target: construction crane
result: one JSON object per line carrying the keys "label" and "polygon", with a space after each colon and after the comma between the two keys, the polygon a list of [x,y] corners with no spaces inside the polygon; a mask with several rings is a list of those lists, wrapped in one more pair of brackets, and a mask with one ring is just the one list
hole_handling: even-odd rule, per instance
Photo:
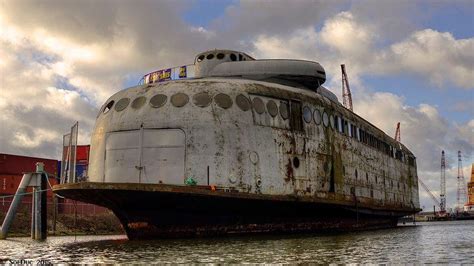
{"label": "construction crane", "polygon": [[462,165],[461,151],[458,151],[458,166],[457,187],[457,204],[456,208],[457,212],[461,211],[462,212],[463,211],[463,207],[465,203],[467,197],[466,188],[466,184],[464,180]]}
{"label": "construction crane", "polygon": [[343,106],[352,111],[353,111],[352,98],[347,75],[345,68],[345,64],[341,64],[342,78],[342,88],[343,102]]}
{"label": "construction crane", "polygon": [[445,170],[446,165],[445,160],[445,153],[443,149],[441,157],[441,169],[440,188],[440,213],[446,213],[446,189]]}
{"label": "construction crane", "polygon": [[396,130],[395,137],[394,139],[399,142],[401,142],[400,129],[400,122],[398,122],[397,125]]}
{"label": "construction crane", "polygon": [[419,182],[425,190],[431,197],[432,199],[441,210],[441,204],[438,200],[434,195],[423,181],[419,178],[418,179]]}

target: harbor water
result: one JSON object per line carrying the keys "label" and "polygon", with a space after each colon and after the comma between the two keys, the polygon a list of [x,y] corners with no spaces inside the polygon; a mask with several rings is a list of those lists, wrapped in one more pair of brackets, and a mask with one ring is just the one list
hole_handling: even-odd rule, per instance
{"label": "harbor water", "polygon": [[44,242],[34,241],[29,238],[10,238],[6,240],[0,240],[0,263],[166,263],[303,263],[307,262],[328,263],[414,263],[418,262],[431,263],[474,263],[474,221],[452,221],[448,222],[429,222],[419,223],[415,226],[407,225],[391,229],[335,234],[271,235],[229,237],[142,241],[130,241],[124,236],[80,236],[50,237]]}

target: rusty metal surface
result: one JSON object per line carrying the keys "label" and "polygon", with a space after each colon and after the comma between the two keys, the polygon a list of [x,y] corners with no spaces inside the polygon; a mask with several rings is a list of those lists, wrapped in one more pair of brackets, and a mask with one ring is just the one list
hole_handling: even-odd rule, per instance
{"label": "rusty metal surface", "polygon": [[[222,79],[205,78],[192,80],[167,82],[145,86],[138,86],[119,92],[107,101],[143,96],[148,99],[160,94],[171,98],[177,94],[187,99],[206,92],[213,100],[208,106],[200,107],[189,101],[179,101],[178,108],[169,102],[155,109],[149,103],[136,110],[130,107],[120,112],[113,110],[98,117],[91,141],[91,162],[89,168],[89,181],[135,183],[140,182],[134,177],[155,166],[152,159],[149,165],[137,165],[137,175],[125,176],[117,175],[117,179],[105,179],[107,154],[105,147],[106,139],[111,132],[130,131],[140,132],[140,128],[149,129],[181,129],[185,135],[184,174],[170,183],[183,185],[186,178],[191,177],[200,185],[210,184],[219,187],[227,187],[241,195],[295,198],[299,200],[326,201],[336,204],[343,202],[359,202],[373,208],[415,210],[419,208],[416,165],[410,165],[407,161],[394,158],[352,137],[338,131],[334,122],[335,115],[342,118],[395,147],[407,156],[413,156],[408,149],[360,117],[327,98],[311,91],[277,84],[239,79]],[[220,108],[214,97],[221,94],[229,96],[236,103],[226,109]],[[313,113],[314,119],[303,120],[303,108]],[[274,116],[274,106],[270,102],[277,103],[279,115]],[[241,106],[242,96],[251,101]],[[157,178],[148,182],[159,184],[161,179]],[[256,102],[256,106],[248,110],[247,105]]]}
{"label": "rusty metal surface", "polygon": [[[390,206],[384,207],[378,206],[361,198],[357,199],[357,202],[352,199],[348,199],[344,197],[331,197],[327,199],[311,197],[297,197],[293,195],[271,195],[248,193],[243,193],[236,191],[220,189],[214,190],[209,186],[189,186],[164,184],[112,183],[80,182],[82,183],[64,184],[56,185],[52,188],[54,192],[68,197],[82,200],[91,203],[104,206],[98,199],[87,195],[89,191],[101,191],[105,193],[107,191],[129,191],[165,193],[170,193],[180,195],[185,195],[210,196],[216,198],[231,198],[278,202],[294,202],[309,203],[339,206],[351,209],[357,206],[360,212],[370,213],[381,216],[391,216],[398,217],[417,212],[420,209],[407,208],[403,208],[399,206]],[[123,201],[129,200],[124,195]]]}
{"label": "rusty metal surface", "polygon": [[295,197],[272,196],[214,190],[204,187],[140,184],[127,184],[81,183],[79,184],[66,184],[55,186],[54,191],[64,196],[75,199],[102,205],[112,210],[121,222],[130,239],[137,239],[161,237],[175,237],[206,236],[249,233],[308,232],[331,230],[355,230],[392,227],[396,225],[397,217],[410,213],[412,209],[399,212],[367,209],[362,206],[345,206],[341,203],[335,204],[330,201],[322,202],[315,202],[310,199],[302,201]]}

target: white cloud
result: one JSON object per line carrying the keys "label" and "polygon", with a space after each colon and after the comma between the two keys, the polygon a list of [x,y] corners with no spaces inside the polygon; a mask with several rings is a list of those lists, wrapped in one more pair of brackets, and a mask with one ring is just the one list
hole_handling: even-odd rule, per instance
{"label": "white cloud", "polygon": [[326,21],[321,31],[320,35],[325,45],[333,49],[334,52],[337,52],[344,57],[355,55],[359,58],[367,56],[367,52],[369,52],[374,42],[374,30],[369,26],[358,23],[350,12],[342,12],[331,18]]}
{"label": "white cloud", "polygon": [[401,42],[393,44],[388,51],[383,51],[380,59],[390,63],[387,67],[384,63],[382,69],[390,73],[398,72],[411,73],[416,73],[427,77],[433,83],[440,87],[444,85],[446,82],[450,82],[460,87],[470,89],[474,88],[474,38],[464,39],[455,39],[450,33],[446,32],[442,33],[431,29],[427,29],[415,32],[406,39]]}

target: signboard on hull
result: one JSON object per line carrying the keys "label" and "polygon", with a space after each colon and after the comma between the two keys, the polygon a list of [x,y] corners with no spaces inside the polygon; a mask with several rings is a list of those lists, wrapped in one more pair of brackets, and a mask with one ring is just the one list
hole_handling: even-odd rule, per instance
{"label": "signboard on hull", "polygon": [[194,77],[194,65],[186,65],[177,67],[158,70],[147,74],[140,80],[139,85],[146,84],[162,82],[172,80],[176,80],[190,78]]}

